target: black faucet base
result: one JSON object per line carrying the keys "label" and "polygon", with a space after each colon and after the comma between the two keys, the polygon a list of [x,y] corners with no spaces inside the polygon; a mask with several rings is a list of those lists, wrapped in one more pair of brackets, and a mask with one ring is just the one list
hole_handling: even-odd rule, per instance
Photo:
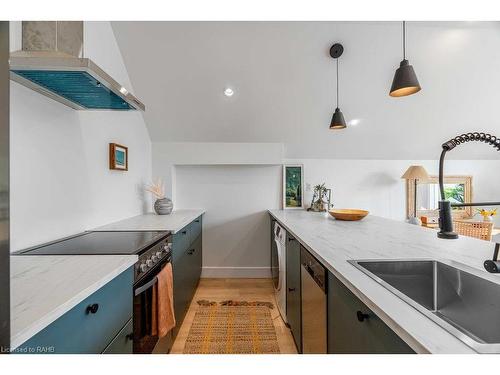
{"label": "black faucet base", "polygon": [[438,238],[445,239],[456,239],[458,238],[458,234],[454,232],[447,232],[439,231],[437,235],[438,235]]}

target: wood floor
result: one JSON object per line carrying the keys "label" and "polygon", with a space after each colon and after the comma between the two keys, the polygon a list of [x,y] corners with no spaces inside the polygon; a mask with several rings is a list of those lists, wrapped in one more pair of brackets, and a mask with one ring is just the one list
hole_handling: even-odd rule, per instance
{"label": "wood floor", "polygon": [[281,318],[275,302],[274,291],[271,279],[201,279],[198,288],[182,325],[180,329],[171,351],[172,354],[182,354],[186,340],[198,306],[196,301],[201,300],[207,300],[220,302],[226,300],[239,300],[272,302],[274,306],[272,314],[273,319],[281,354],[293,354],[297,353],[291,332],[286,326]]}

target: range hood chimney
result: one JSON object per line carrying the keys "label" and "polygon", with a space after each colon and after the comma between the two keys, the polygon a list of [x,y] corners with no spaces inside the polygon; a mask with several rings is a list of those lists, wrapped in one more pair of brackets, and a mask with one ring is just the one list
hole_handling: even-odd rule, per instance
{"label": "range hood chimney", "polygon": [[10,58],[10,78],[15,81],[29,88],[68,106],[78,110],[145,110],[145,105],[111,77],[91,60],[83,57],[83,21],[22,21],[22,50],[11,53]]}

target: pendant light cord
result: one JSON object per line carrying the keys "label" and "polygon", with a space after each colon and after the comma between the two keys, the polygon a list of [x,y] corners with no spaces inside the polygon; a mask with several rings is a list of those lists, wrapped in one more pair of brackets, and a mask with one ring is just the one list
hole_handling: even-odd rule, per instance
{"label": "pendant light cord", "polygon": [[406,23],[407,22],[403,21],[403,60],[406,60]]}
{"label": "pendant light cord", "polygon": [[336,62],[336,74],[337,84],[336,88],[337,104],[337,109],[339,106],[339,60],[337,57]]}

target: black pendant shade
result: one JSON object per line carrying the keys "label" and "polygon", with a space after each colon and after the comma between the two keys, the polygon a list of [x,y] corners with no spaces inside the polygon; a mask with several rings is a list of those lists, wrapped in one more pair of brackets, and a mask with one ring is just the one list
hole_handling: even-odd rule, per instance
{"label": "black pendant shade", "polygon": [[399,97],[411,95],[420,91],[421,88],[414,70],[406,58],[406,24],[404,20],[402,24],[403,30],[402,29],[403,45],[403,59],[400,64],[400,67],[396,70],[390,91],[389,95],[392,97]]}
{"label": "black pendant shade", "polygon": [[346,128],[346,125],[345,120],[343,114],[339,108],[337,107],[332,117],[331,123],[330,125],[330,129],[342,129]]}
{"label": "black pendant shade", "polygon": [[400,63],[400,67],[396,70],[393,81],[390,91],[390,96],[395,97],[407,96],[415,93],[421,90],[421,88],[414,70],[411,64],[405,59]]}
{"label": "black pendant shade", "polygon": [[344,117],[339,107],[339,58],[342,54],[344,49],[340,43],[336,43],[331,47],[330,52],[330,56],[336,60],[336,95],[337,105],[334,113],[332,117],[331,123],[329,128],[332,130],[337,130],[346,128],[346,125]]}

